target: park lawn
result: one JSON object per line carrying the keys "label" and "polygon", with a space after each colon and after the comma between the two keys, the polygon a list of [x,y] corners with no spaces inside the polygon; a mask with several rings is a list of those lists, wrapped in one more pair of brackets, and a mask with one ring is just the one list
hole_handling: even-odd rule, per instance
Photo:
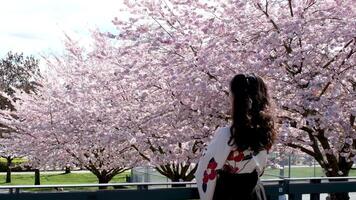
{"label": "park lawn", "polygon": [[[61,173],[41,174],[41,185],[54,185],[61,184],[59,185],[70,184],[83,184],[98,183],[96,176],[89,172],[87,173],[74,173],[76,172],[67,174]],[[8,184],[5,183],[5,175],[3,174],[0,175],[0,186],[7,185],[34,185],[34,173],[32,174],[12,174],[12,183]],[[109,183],[119,183],[126,182],[126,175],[130,175],[130,171],[127,171],[115,176]],[[65,191],[72,190],[95,190],[98,188],[66,188]],[[39,189],[43,191],[53,190],[51,189]],[[35,191],[32,188],[31,191]]]}
{"label": "park lawn", "polygon": [[[93,174],[89,172],[85,173],[76,173],[74,172],[69,174],[59,173],[41,174],[41,185],[68,184],[79,184],[94,183],[98,183],[97,178]],[[34,173],[32,174],[12,174],[12,184],[5,184],[5,174],[0,174],[0,186],[5,185],[34,185]],[[312,177],[314,176],[314,167],[295,167],[297,168],[292,168],[291,175],[293,178]],[[279,174],[279,169],[266,169],[265,173],[262,179],[276,179]],[[130,171],[127,171],[118,175],[113,178],[110,183],[121,183],[126,182],[126,176],[130,176]],[[99,189],[94,187],[92,188],[65,188],[64,191],[77,190],[95,190]],[[316,176],[324,176],[320,167],[315,167]],[[38,190],[30,189],[26,191],[49,191],[54,189],[42,189]],[[356,176],[356,170],[351,170],[349,176]],[[288,175],[288,168],[285,168],[285,177],[289,176]],[[275,176],[269,176],[273,174]]]}
{"label": "park lawn", "polygon": [[[314,177],[314,168],[312,167],[301,167],[293,168],[292,166],[291,173],[291,177],[296,178],[310,177]],[[276,169],[266,169],[265,172],[264,176],[262,176],[262,179],[272,179],[279,178],[275,176],[279,176],[280,170]],[[325,176],[323,173],[321,168],[320,167],[316,167],[315,170],[315,176],[320,177]],[[288,177],[289,169],[290,168],[285,168],[284,175],[286,177]],[[356,170],[351,170],[349,176],[356,176]],[[269,176],[272,175],[274,176]]]}
{"label": "park lawn", "polygon": [[[25,162],[28,161],[26,158],[14,158],[12,162],[12,163],[16,165],[16,164],[20,164]],[[2,163],[6,163],[7,162],[5,158],[0,157],[0,162]]]}

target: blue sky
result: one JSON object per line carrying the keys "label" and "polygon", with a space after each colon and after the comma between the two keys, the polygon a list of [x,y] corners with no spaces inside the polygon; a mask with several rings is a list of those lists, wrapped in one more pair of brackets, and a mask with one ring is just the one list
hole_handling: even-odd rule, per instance
{"label": "blue sky", "polygon": [[62,41],[65,33],[85,43],[89,36],[89,30],[97,27],[106,31],[113,30],[114,28],[110,21],[115,17],[119,15],[119,9],[122,8],[122,0],[1,0],[0,25],[0,58],[8,51],[23,52],[27,55],[31,54],[34,55],[57,53],[61,53],[63,49]]}

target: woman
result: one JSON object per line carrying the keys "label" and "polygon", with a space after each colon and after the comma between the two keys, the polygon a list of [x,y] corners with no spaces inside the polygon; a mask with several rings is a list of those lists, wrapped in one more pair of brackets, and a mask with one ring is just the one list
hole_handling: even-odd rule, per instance
{"label": "woman", "polygon": [[267,155],[272,146],[275,137],[275,133],[273,120],[269,111],[269,99],[266,85],[260,77],[253,75],[238,74],[232,79],[230,87],[232,98],[232,122],[231,126],[218,129],[199,162],[196,177],[199,192],[201,200],[263,200],[267,199],[262,185],[259,181],[259,177],[263,174],[267,161]]}

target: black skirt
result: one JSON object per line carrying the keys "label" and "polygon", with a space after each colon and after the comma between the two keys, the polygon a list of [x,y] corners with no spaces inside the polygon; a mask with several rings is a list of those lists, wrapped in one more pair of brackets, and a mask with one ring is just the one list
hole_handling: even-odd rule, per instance
{"label": "black skirt", "polygon": [[239,174],[233,174],[219,170],[218,175],[216,186],[213,198],[213,200],[267,200],[263,186],[259,179],[257,171],[251,173]]}

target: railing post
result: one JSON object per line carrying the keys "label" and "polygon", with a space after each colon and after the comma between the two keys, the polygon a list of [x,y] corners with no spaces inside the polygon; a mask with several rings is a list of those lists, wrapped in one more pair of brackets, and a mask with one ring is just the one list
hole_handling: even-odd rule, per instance
{"label": "railing post", "polygon": [[271,200],[276,199],[281,200],[285,200],[286,198],[285,199],[285,194],[288,193],[289,180],[283,179],[285,180],[279,181],[278,192],[277,196],[273,198],[271,196]]}
{"label": "railing post", "polygon": [[[320,200],[320,193],[311,193],[310,196],[310,200]],[[312,184],[319,184],[321,183],[321,179],[311,179],[310,182]]]}
{"label": "railing post", "polygon": [[40,185],[40,170],[39,169],[35,169],[35,183],[33,184],[37,185]]}
{"label": "railing post", "polygon": [[127,183],[131,183],[132,181],[132,177],[131,177],[128,175],[126,175],[125,179]]}
{"label": "railing post", "polygon": [[9,188],[9,194],[13,194],[13,188]]}
{"label": "railing post", "polygon": [[15,194],[19,194],[20,192],[20,188],[15,188]]}
{"label": "railing post", "polygon": [[289,194],[289,200],[302,200],[302,194],[297,193],[299,194],[294,193],[296,194]]}
{"label": "railing post", "polygon": [[298,193],[291,193],[290,189],[291,185],[290,184],[290,180],[289,179],[285,180],[286,195],[287,193],[288,195],[288,199],[291,200],[302,200],[302,194]]}
{"label": "railing post", "polygon": [[148,185],[137,185],[137,190],[148,190]]}
{"label": "railing post", "polygon": [[279,181],[278,197],[286,194],[286,189],[288,188],[289,184],[289,180],[282,180],[284,181]]}

